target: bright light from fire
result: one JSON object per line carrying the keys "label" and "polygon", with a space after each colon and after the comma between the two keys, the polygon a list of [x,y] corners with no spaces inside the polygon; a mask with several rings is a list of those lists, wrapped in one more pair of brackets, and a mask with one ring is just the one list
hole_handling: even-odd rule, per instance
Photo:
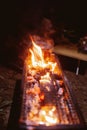
{"label": "bright light from fire", "polygon": [[42,107],[39,113],[39,117],[40,117],[41,124],[44,124],[44,121],[47,126],[55,124],[59,122],[57,113],[56,108],[55,106],[46,106]]}
{"label": "bright light from fire", "polygon": [[[41,108],[38,115],[36,117],[32,114],[34,113],[30,113],[27,118],[27,120],[30,120],[33,122],[35,121],[37,123],[41,124],[45,124],[47,126],[54,125],[58,123],[59,123],[57,111],[55,106],[45,106],[41,107]],[[31,118],[32,119],[30,119],[30,118]]]}
{"label": "bright light from fire", "polygon": [[[54,60],[53,62],[54,56],[52,55],[48,56],[50,57],[46,56],[45,55],[45,51],[41,49],[41,47],[35,44],[35,43],[32,38],[31,36],[31,38],[33,46],[30,50],[29,48],[29,52],[31,53],[31,59],[28,66],[30,67],[28,68],[42,69],[40,68],[44,69],[47,68],[51,71],[58,74],[62,74],[61,73],[56,62]],[[49,51],[48,53],[50,54]]]}
{"label": "bright light from fire", "polygon": [[31,38],[33,46],[32,50],[30,49],[31,54],[32,56],[31,55],[32,66],[35,67],[39,66],[40,67],[44,67],[44,62],[43,55],[42,51],[40,47],[34,43],[33,39]]}
{"label": "bright light from fire", "polygon": [[51,78],[50,79],[50,75],[47,71],[46,75],[42,76],[41,77],[40,82],[44,83],[49,82],[50,82]]}

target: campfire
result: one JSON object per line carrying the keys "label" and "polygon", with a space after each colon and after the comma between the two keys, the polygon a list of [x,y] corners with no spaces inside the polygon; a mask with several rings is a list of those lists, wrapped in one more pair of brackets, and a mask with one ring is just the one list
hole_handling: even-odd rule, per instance
{"label": "campfire", "polygon": [[[23,89],[22,106],[20,120],[20,124],[25,124],[23,125],[27,128],[31,126],[35,127],[38,126],[47,126],[45,127],[60,125],[76,125],[80,124],[80,120],[76,111],[73,104],[67,84],[65,81],[63,73],[58,59],[54,53],[52,51],[52,47],[49,47],[45,48],[43,43],[39,44],[38,43],[36,39],[36,42],[32,35],[31,38],[30,36],[32,45],[29,49],[28,55],[25,61],[24,68],[22,84]],[[47,46],[51,46],[50,44],[45,43],[45,45],[47,44]]]}

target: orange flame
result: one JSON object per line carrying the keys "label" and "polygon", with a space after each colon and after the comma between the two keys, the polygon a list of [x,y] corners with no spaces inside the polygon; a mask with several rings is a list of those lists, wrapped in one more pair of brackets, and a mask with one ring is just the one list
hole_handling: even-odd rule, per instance
{"label": "orange flame", "polygon": [[[52,60],[54,59],[53,55],[48,56],[50,57],[45,57],[45,51],[41,49],[41,47],[35,44],[35,43],[32,38],[31,36],[31,39],[33,46],[30,50],[29,48],[29,52],[31,53],[31,60],[28,66],[31,68],[34,67],[32,68],[38,69],[42,68],[42,69],[46,68],[55,73],[60,74],[61,74],[61,73],[56,62]],[[48,53],[50,53],[49,51]]]}
{"label": "orange flame", "polygon": [[31,38],[33,46],[32,50],[30,49],[31,54],[32,56],[31,55],[32,66],[35,67],[39,66],[40,67],[44,67],[44,62],[45,64],[42,51],[40,47],[34,43],[33,38],[32,40],[32,36]]}

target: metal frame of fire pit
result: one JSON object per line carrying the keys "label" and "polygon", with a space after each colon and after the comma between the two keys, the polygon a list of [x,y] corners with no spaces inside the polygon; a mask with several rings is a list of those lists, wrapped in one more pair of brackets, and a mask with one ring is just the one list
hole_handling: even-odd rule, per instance
{"label": "metal frame of fire pit", "polygon": [[[25,130],[32,130],[30,129],[34,130],[32,129],[37,130],[47,130],[45,129],[50,130],[52,129],[53,130],[58,130],[56,129],[61,130],[67,130],[65,129],[70,130],[71,130],[75,129],[73,130],[77,129],[75,130],[79,129],[83,129],[85,126],[84,120],[82,116],[78,106],[74,95],[73,94],[72,90],[70,86],[70,84],[63,72],[63,70],[62,72],[62,76],[64,83],[64,84],[69,95],[72,102],[72,104],[78,117],[79,121],[79,123],[77,124],[59,124],[51,126],[39,125],[34,126],[36,125],[26,125],[26,123],[22,121],[19,122],[20,129]],[[26,65],[25,63],[23,73],[22,83],[21,88],[22,86],[22,91],[24,91],[25,84],[26,80],[26,68],[27,70]],[[58,60],[58,62],[59,66],[61,70],[62,70],[62,68],[59,62]],[[22,98],[22,105],[23,105],[23,96]],[[22,114],[22,110],[21,109],[21,113],[20,118]],[[24,106],[22,106],[20,106],[22,107]]]}

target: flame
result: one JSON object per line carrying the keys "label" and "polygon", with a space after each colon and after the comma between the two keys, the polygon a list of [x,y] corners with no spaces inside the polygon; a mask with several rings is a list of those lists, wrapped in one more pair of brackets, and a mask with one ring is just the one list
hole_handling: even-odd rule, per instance
{"label": "flame", "polygon": [[44,76],[41,76],[40,82],[44,83],[49,82],[50,82],[51,78],[50,79],[50,75],[48,71]]}
{"label": "flame", "polygon": [[61,74],[60,69],[59,69],[57,64],[54,60],[53,62],[54,58],[54,56],[49,54],[51,53],[49,52],[48,51],[49,56],[45,56],[45,51],[41,49],[41,47],[35,44],[35,43],[32,38],[31,36],[31,42],[32,40],[33,47],[29,49],[29,51],[31,54],[31,58],[28,66],[29,68],[33,68],[38,69],[38,70],[42,68],[43,69],[47,68],[51,71],[58,74]]}
{"label": "flame", "polygon": [[41,48],[37,45],[35,43],[32,38],[31,36],[31,38],[33,46],[32,51],[30,48],[29,52],[30,50],[32,57],[31,55],[32,66],[35,67],[39,66],[40,67],[44,67],[44,63],[45,63],[43,56],[43,54]]}

